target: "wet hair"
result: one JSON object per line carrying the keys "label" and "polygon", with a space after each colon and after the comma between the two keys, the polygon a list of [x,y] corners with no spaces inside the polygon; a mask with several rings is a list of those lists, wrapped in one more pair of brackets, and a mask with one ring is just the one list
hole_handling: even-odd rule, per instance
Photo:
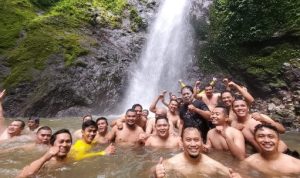
{"label": "wet hair", "polygon": [[135,110],[131,108],[132,109],[128,109],[126,112],[126,116],[128,112],[135,112],[136,114],[136,111]]}
{"label": "wet hair", "polygon": [[103,117],[99,117],[98,119],[97,117],[96,123],[98,123],[98,121],[103,120],[105,121],[108,126],[108,123],[107,118]]}
{"label": "wet hair", "polygon": [[134,104],[132,107],[133,111],[136,107],[141,107],[142,110],[143,108],[141,104]]}
{"label": "wet hair", "polygon": [[193,93],[193,87],[188,85],[185,86],[181,88],[181,93],[182,93],[184,89],[188,89],[189,90]]}
{"label": "wet hair", "polygon": [[270,124],[258,124],[257,126],[256,124],[254,131],[254,136],[257,132],[258,131],[264,129],[262,128],[267,128],[272,130],[276,132],[274,133],[278,134],[276,135],[279,136],[279,133],[277,128]]}
{"label": "wet hair", "polygon": [[64,133],[68,134],[70,137],[72,143],[72,136],[69,130],[67,129],[61,129],[57,131],[51,136],[50,141],[50,145],[52,145],[53,146],[56,139],[57,139],[57,135]]}
{"label": "wet hair", "polygon": [[218,105],[214,108],[222,108],[223,109],[223,113],[227,116],[229,116],[229,110],[223,105]]}
{"label": "wet hair", "polygon": [[16,119],[12,121],[22,122],[21,123],[20,129],[21,128],[23,130],[25,126],[25,122],[23,120],[19,119]]}
{"label": "wet hair", "polygon": [[147,115],[149,115],[149,110],[145,109],[143,109],[142,112],[147,112]]}
{"label": "wet hair", "polygon": [[169,105],[172,101],[174,101],[178,104],[180,103],[176,100],[178,99],[170,99]]}
{"label": "wet hair", "polygon": [[236,101],[244,101],[246,103],[247,107],[249,107],[247,103],[244,99],[239,97],[240,98],[235,99],[232,103],[232,107]]}
{"label": "wet hair", "polygon": [[89,114],[84,116],[82,118],[83,121],[86,117],[88,117],[92,118],[90,119],[93,120],[92,115]]}
{"label": "wet hair", "polygon": [[221,92],[221,97],[222,97],[224,93],[230,93],[232,97],[235,97],[233,93],[229,90],[225,90]]}
{"label": "wet hair", "polygon": [[169,123],[169,121],[167,117],[166,117],[159,116],[155,118],[155,124],[159,121],[157,120],[162,120],[160,119],[165,120],[166,120],[167,123]]}
{"label": "wet hair", "polygon": [[182,140],[183,138],[183,136],[186,130],[197,130],[199,132],[201,140],[202,138],[202,134],[199,128],[194,126],[186,126],[188,127],[184,127],[182,130],[181,137]]}
{"label": "wet hair", "polygon": [[91,126],[96,128],[97,130],[98,128],[97,123],[95,121],[91,120],[88,120],[82,123],[82,130],[84,130],[89,127],[91,127]]}
{"label": "wet hair", "polygon": [[28,120],[29,121],[30,120],[32,120],[37,124],[41,123],[40,122],[40,118],[36,116],[30,116]]}
{"label": "wet hair", "polygon": [[37,131],[38,134],[41,130],[50,130],[52,133],[52,129],[48,126],[44,126],[40,127]]}

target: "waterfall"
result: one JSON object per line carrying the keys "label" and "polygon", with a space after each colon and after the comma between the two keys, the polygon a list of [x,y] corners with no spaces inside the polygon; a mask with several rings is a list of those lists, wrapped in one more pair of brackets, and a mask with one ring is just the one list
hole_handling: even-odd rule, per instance
{"label": "waterfall", "polygon": [[190,5],[190,0],[164,0],[160,6],[157,16],[153,24],[151,25],[148,38],[138,63],[133,65],[132,71],[129,75],[129,80],[130,82],[122,106],[127,107],[123,110],[130,108],[135,103],[140,103],[144,108],[149,109],[150,104],[159,93],[164,90],[170,91],[177,95],[179,90],[178,79],[185,79],[186,68],[191,62],[192,55],[189,50],[192,45],[192,40],[188,20],[188,16]]}

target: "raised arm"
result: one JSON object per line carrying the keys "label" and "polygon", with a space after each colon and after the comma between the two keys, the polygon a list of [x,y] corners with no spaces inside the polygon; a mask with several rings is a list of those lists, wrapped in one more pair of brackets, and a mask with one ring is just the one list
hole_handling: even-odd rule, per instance
{"label": "raised arm", "polygon": [[16,177],[20,178],[32,176],[38,173],[38,171],[42,168],[44,164],[48,161],[59,152],[59,148],[57,147],[51,147],[47,152],[47,153],[42,156],[42,157],[35,161],[34,161],[29,165],[24,168],[23,168],[22,172]]}
{"label": "raised arm", "polygon": [[163,92],[159,95],[157,96],[155,100],[154,100],[150,106],[149,110],[154,113],[156,112],[157,107],[156,106],[159,100],[162,100],[164,97],[164,95],[166,91]]}
{"label": "raised arm", "polygon": [[263,123],[271,124],[272,126],[276,127],[279,133],[281,134],[285,133],[285,129],[283,125],[280,123],[275,121],[271,118],[268,116],[264,114],[262,114],[255,112],[256,113],[252,113],[252,118]]}
{"label": "raised arm", "polygon": [[5,127],[4,126],[4,113],[2,105],[4,99],[5,93],[6,90],[2,90],[4,91],[0,92],[0,133],[3,131]]}
{"label": "raised arm", "polygon": [[231,81],[228,83],[228,86],[231,88],[235,88],[240,94],[241,92],[241,94],[244,98],[248,105],[251,105],[254,101],[254,99],[250,93],[246,90],[237,84]]}

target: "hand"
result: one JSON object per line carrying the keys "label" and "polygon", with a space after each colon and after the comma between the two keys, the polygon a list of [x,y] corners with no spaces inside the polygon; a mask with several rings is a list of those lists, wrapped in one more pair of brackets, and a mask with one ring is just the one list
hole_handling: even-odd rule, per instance
{"label": "hand", "polygon": [[106,155],[110,155],[115,154],[115,150],[116,150],[114,145],[112,143],[104,150]]}
{"label": "hand", "polygon": [[47,151],[45,155],[47,160],[48,160],[57,155],[59,151],[59,147],[55,146],[51,146],[53,147],[50,147],[48,151]]}
{"label": "hand", "polygon": [[188,110],[191,112],[196,112],[196,108],[197,109],[193,104],[189,104],[191,105],[188,105]]}
{"label": "hand", "polygon": [[195,86],[199,87],[201,82],[199,80],[195,82]]}
{"label": "hand", "polygon": [[236,88],[236,84],[234,82],[230,81],[228,84],[229,87],[232,88]]}
{"label": "hand", "polygon": [[209,148],[208,145],[204,144],[203,143],[202,150],[204,153],[208,153],[209,152]]}
{"label": "hand", "polygon": [[149,135],[145,133],[141,133],[139,136],[138,140],[140,141],[138,142],[145,142],[146,140],[149,136]]}
{"label": "hand", "polygon": [[216,77],[212,77],[214,78],[212,79],[214,82],[218,80],[217,79]]}
{"label": "hand", "polygon": [[257,121],[264,122],[263,117],[261,117],[260,113],[256,112],[255,112],[251,114],[252,118],[256,120]]}
{"label": "hand", "polygon": [[166,172],[165,168],[163,164],[163,159],[161,156],[160,159],[158,163],[155,168],[155,177],[158,178],[164,178],[166,176]]}
{"label": "hand", "polygon": [[0,102],[3,101],[5,94],[6,90],[4,89],[0,94]]}

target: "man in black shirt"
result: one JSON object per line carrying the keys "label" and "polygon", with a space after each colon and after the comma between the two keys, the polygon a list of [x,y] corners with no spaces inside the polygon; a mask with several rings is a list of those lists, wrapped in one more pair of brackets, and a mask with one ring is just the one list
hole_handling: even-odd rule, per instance
{"label": "man in black shirt", "polygon": [[197,100],[193,97],[193,88],[190,86],[186,86],[181,89],[182,98],[184,103],[179,109],[180,113],[180,117],[183,122],[183,128],[192,126],[197,127],[198,127],[202,133],[202,137],[205,142],[207,134],[207,133],[209,129],[209,124],[208,122],[210,118],[210,114],[211,114],[206,104],[201,101]]}

